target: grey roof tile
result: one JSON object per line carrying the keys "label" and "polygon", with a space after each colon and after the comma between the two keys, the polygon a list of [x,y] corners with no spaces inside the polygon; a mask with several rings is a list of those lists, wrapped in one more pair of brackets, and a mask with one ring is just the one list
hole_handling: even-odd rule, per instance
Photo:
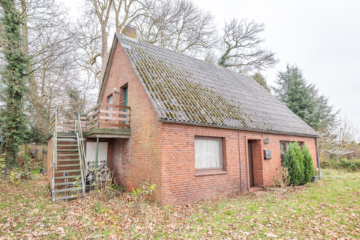
{"label": "grey roof tile", "polygon": [[127,38],[122,35],[117,34],[117,38],[124,49],[147,93],[160,119],[165,120],[184,122],[252,130],[314,136],[319,134],[309,126],[277,99],[251,78],[243,74],[237,73],[170,50]]}

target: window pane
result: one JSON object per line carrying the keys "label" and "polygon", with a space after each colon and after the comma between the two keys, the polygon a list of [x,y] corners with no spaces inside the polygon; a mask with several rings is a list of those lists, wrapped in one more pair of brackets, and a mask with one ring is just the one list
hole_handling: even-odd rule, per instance
{"label": "window pane", "polygon": [[280,143],[281,157],[281,164],[283,167],[283,164],[286,152],[286,143],[282,142]]}
{"label": "window pane", "polygon": [[[108,98],[108,104],[113,104],[113,95],[110,95]],[[112,108],[113,107],[108,107],[108,111],[109,109],[111,112]],[[109,113],[108,116],[110,117],[113,115]]]}
{"label": "window pane", "polygon": [[220,139],[214,139],[196,138],[195,141],[195,168],[197,169],[212,168],[221,168],[223,167],[222,160],[222,140]]}
{"label": "window pane", "polygon": [[285,143],[281,142],[280,145],[281,150],[281,154],[286,154],[285,145]]}

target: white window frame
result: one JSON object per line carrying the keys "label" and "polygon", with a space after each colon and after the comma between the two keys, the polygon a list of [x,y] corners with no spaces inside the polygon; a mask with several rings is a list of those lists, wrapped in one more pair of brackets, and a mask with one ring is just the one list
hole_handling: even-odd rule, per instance
{"label": "white window frame", "polygon": [[[195,145],[194,143],[195,151],[195,169],[196,171],[207,170],[222,170],[224,169],[224,165],[223,158],[224,160],[223,153],[223,138],[213,137],[195,136]],[[206,167],[202,168],[196,167],[197,155],[196,148],[197,150],[196,143],[197,145],[196,140],[206,140],[219,141],[220,143],[219,150],[220,166],[218,167]]]}

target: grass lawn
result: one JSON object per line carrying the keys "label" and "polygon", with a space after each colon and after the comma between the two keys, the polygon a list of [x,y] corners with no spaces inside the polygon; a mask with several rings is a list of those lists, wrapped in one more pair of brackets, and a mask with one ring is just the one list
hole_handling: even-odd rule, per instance
{"label": "grass lawn", "polygon": [[91,196],[71,201],[64,201],[57,204],[61,208],[56,211],[50,208],[52,204],[45,177],[37,181],[32,181],[14,186],[4,182],[0,182],[0,239],[20,238],[25,239],[54,239],[58,238],[71,239],[85,238],[90,239],[182,239],[209,239],[252,239],[256,238],[269,239],[273,238],[312,239],[318,239],[322,238],[335,239],[343,238],[350,239],[360,238],[360,173],[351,173],[333,170],[323,170],[323,180],[316,184],[310,183],[303,187],[290,188],[288,192],[284,193],[267,192],[255,194],[250,193],[239,195],[234,195],[182,205],[160,207],[155,204],[144,204],[141,214],[135,216],[132,199],[130,195],[101,202]]}

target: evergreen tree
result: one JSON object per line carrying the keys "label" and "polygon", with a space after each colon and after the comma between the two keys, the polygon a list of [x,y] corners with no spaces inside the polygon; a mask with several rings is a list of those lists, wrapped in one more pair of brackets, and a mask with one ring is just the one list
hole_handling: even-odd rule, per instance
{"label": "evergreen tree", "polygon": [[289,81],[287,96],[285,102],[288,108],[298,116],[309,125],[313,127],[316,125],[314,115],[315,103],[303,79],[293,79],[290,83]]}
{"label": "evergreen tree", "polygon": [[303,158],[300,147],[299,147],[297,141],[296,143],[292,143],[290,144],[284,159],[284,167],[289,169],[288,170],[289,174],[290,182],[291,185],[297,186],[302,184],[304,180],[304,175],[302,163],[303,163]]}
{"label": "evergreen tree", "polygon": [[16,159],[20,143],[22,142],[26,129],[26,125],[25,124],[27,117],[24,111],[24,96],[26,92],[26,88],[28,68],[30,60],[21,47],[22,45],[21,27],[22,21],[21,17],[16,9],[14,0],[2,0],[0,1],[3,11],[1,22],[3,27],[2,44],[1,52],[5,62],[3,69],[1,71],[1,84],[3,87],[1,90],[1,94],[3,95],[5,104],[4,109],[1,114],[2,122],[2,129],[5,136],[5,148],[7,165],[16,165]]}
{"label": "evergreen tree", "polygon": [[304,145],[302,146],[302,150],[304,169],[304,179],[303,184],[310,182],[313,176],[314,172],[313,160],[308,148]]}
{"label": "evergreen tree", "polygon": [[256,81],[268,91],[270,92],[270,88],[268,87],[267,82],[263,76],[261,76],[263,75],[259,73],[255,73],[253,76],[253,79]]}
{"label": "evergreen tree", "polygon": [[306,81],[303,77],[302,72],[297,66],[290,66],[288,63],[286,71],[282,72],[278,72],[276,83],[278,87],[272,87],[272,89],[278,99],[288,106],[292,111],[308,124],[316,130],[334,126],[336,123],[336,117],[339,112],[333,112],[333,107],[329,105],[328,100],[325,96],[319,95],[318,90],[313,84],[308,85]]}
{"label": "evergreen tree", "polygon": [[337,116],[339,112],[339,111],[334,112],[333,106],[329,105],[329,99],[323,95],[319,95],[319,89],[317,89],[315,85],[311,85],[308,87],[311,95],[315,102],[314,107],[314,124],[313,128],[317,130],[320,129],[324,129],[328,127],[332,127],[336,125],[337,123]]}

